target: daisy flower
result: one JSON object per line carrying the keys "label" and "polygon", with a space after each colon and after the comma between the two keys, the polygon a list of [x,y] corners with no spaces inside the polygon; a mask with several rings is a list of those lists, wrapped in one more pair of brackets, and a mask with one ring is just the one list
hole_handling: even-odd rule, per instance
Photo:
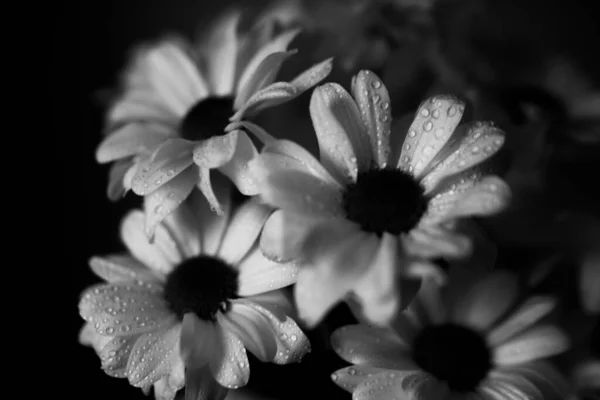
{"label": "daisy flower", "polygon": [[374,323],[386,323],[399,307],[395,276],[404,269],[403,275],[414,277],[437,271],[428,263],[408,262],[412,259],[453,258],[466,256],[470,249],[469,239],[450,230],[448,224],[459,218],[496,213],[507,204],[510,188],[498,177],[484,175],[481,163],[497,152],[504,142],[504,133],[490,123],[477,122],[457,127],[465,107],[460,101],[450,96],[436,96],[422,103],[400,149],[391,149],[390,142],[391,109],[387,90],[374,73],[362,70],[352,81],[353,97],[339,85],[330,82],[315,89],[309,106],[320,149],[320,162],[307,151],[290,141],[280,140],[267,143],[259,156],[251,164],[259,184],[259,193],[264,202],[279,208],[267,221],[261,239],[261,248],[267,257],[279,261],[297,260],[302,265],[295,291],[299,312],[309,325],[315,325],[332,305],[351,292],[362,300],[366,317]]}
{"label": "daisy flower", "polygon": [[535,400],[565,399],[568,391],[565,380],[551,365],[541,359],[563,352],[568,346],[567,337],[556,327],[538,322],[553,309],[555,302],[552,298],[532,297],[507,314],[517,297],[517,279],[512,275],[501,271],[487,275],[484,279],[453,279],[444,291],[430,279],[424,279],[422,288],[415,299],[393,324],[394,329],[388,329],[358,325],[342,327],[332,334],[332,345],[339,356],[354,365],[336,371],[332,376],[333,381],[346,390],[353,393],[353,399],[375,400],[396,399],[431,400],[457,400],[466,399],[503,400],[528,399]]}
{"label": "daisy flower", "polygon": [[224,213],[212,189],[209,170],[217,169],[231,179],[244,195],[255,194],[254,184],[247,172],[247,163],[257,152],[246,131],[253,132],[262,141],[269,135],[249,119],[264,109],[291,100],[319,82],[328,75],[332,67],[331,58],[312,67],[289,82],[273,82],[283,62],[297,51],[285,49],[300,31],[288,29],[275,36],[272,21],[265,20],[250,31],[243,34],[238,33],[239,12],[231,12],[222,17],[194,46],[181,39],[169,38],[138,50],[125,75],[123,96],[112,106],[108,115],[108,135],[98,147],[96,157],[99,163],[116,162],[111,172],[109,190],[113,197],[129,189],[145,198],[146,230],[150,238],[157,224],[187,198],[195,186],[199,187],[217,213]]}
{"label": "daisy flower", "polygon": [[144,213],[139,209],[125,216],[120,236],[131,254],[92,258],[90,264],[93,271],[108,282],[86,289],[79,304],[80,315],[87,321],[80,335],[81,343],[92,346],[100,356],[103,370],[111,376],[128,378],[131,384],[148,392],[153,385],[157,399],[173,399],[177,390],[186,387],[186,396],[206,396],[211,399],[224,397],[228,389],[244,386],[250,377],[247,349],[262,361],[283,364],[300,360],[309,349],[307,338],[290,317],[291,303],[279,289],[295,282],[296,274],[295,267],[272,262],[264,258],[255,243],[270,210],[252,198],[233,210],[228,196],[216,188],[225,215],[217,216],[202,196],[191,196],[194,208],[183,206],[157,226],[155,242],[149,244],[144,233]]}

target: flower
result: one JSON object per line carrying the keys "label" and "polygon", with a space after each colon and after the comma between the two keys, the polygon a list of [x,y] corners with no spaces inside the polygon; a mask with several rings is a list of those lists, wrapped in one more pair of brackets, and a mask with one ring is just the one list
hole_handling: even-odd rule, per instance
{"label": "flower", "polygon": [[81,316],[87,321],[80,335],[81,343],[92,346],[100,356],[103,370],[111,376],[128,378],[130,384],[148,391],[153,385],[157,399],[173,399],[176,391],[185,385],[187,391],[223,399],[227,389],[244,386],[249,378],[249,367],[246,349],[262,361],[284,364],[299,360],[309,349],[307,338],[289,315],[293,308],[280,288],[293,284],[296,278],[296,267],[272,262],[263,257],[256,243],[264,222],[271,210],[252,198],[234,210],[221,189],[215,188],[223,205],[224,216],[219,216],[211,211],[206,200],[200,194],[190,197],[194,207],[183,206],[157,226],[155,242],[149,243],[144,234],[144,213],[140,210],[132,211],[125,217],[121,227],[121,236],[131,254],[92,258],[90,264],[93,271],[107,282],[84,290],[79,306]]}
{"label": "flower", "polygon": [[316,88],[312,96],[310,110],[320,149],[320,162],[304,149],[289,140],[267,142],[259,157],[251,162],[263,201],[279,209],[267,221],[261,237],[261,249],[268,258],[283,261],[296,260],[302,265],[295,291],[299,313],[309,326],[316,324],[332,305],[351,292],[362,301],[365,314],[373,323],[386,324],[398,309],[396,278],[399,272],[408,277],[422,276],[437,271],[431,265],[418,260],[464,257],[469,251],[469,239],[451,230],[448,224],[462,217],[491,214],[499,211],[508,203],[509,187],[497,176],[483,176],[484,168],[481,163],[497,152],[504,142],[504,133],[490,123],[477,122],[457,128],[465,106],[452,96],[436,96],[422,103],[402,145],[390,146],[391,109],[387,90],[373,72],[361,71],[352,81],[353,98],[339,85],[332,82]]}
{"label": "flower", "polygon": [[449,284],[444,291],[430,279],[425,279],[416,298],[394,323],[394,330],[360,325],[354,325],[343,327],[334,332],[331,339],[335,351],[345,360],[356,365],[337,370],[332,376],[333,381],[341,387],[353,393],[353,399],[375,399],[454,400],[478,398],[499,400],[528,399],[564,399],[568,389],[566,381],[551,365],[541,359],[565,351],[569,344],[566,336],[553,325],[537,323],[553,309],[555,302],[551,297],[532,297],[509,312],[516,300],[518,283],[515,276],[504,271],[498,271],[479,279],[471,275],[465,279],[451,277]]}
{"label": "flower", "polygon": [[290,82],[274,82],[282,63],[297,50],[285,50],[299,30],[287,30],[277,35],[273,34],[273,24],[267,19],[244,35],[237,33],[240,12],[225,13],[194,47],[182,39],[169,38],[139,50],[125,75],[124,94],[112,107],[108,115],[108,135],[98,147],[96,155],[97,161],[103,163],[118,161],[113,167],[109,186],[113,196],[129,189],[145,198],[147,236],[151,238],[157,225],[187,198],[197,184],[217,213],[223,212],[212,188],[209,170],[217,168],[234,182],[239,190],[246,195],[254,194],[254,184],[246,169],[247,162],[256,155],[256,150],[245,130],[252,131],[261,141],[270,137],[263,129],[248,120],[264,109],[293,99],[326,77],[331,69],[331,58],[316,65],[301,74]]}

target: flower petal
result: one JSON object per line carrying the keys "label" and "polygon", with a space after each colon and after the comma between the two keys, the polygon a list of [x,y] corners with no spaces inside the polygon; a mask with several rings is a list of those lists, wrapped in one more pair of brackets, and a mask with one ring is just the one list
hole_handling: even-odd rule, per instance
{"label": "flower petal", "polygon": [[464,110],[463,102],[452,96],[444,95],[431,98],[422,102],[406,135],[397,167],[409,173],[419,179],[430,163],[451,138],[462,117]]}
{"label": "flower petal", "polygon": [[310,105],[310,113],[319,144],[321,163],[341,182],[351,182],[356,180],[358,171],[364,171],[370,167],[372,154],[370,141],[365,126],[360,118],[360,113],[356,104],[352,98],[340,85],[333,83],[328,83],[315,89],[312,95]]}
{"label": "flower petal", "polygon": [[504,143],[505,135],[503,131],[496,127],[492,123],[484,122],[474,122],[472,127],[468,128],[467,134],[462,139],[455,150],[436,165],[423,179],[421,183],[427,192],[434,188],[440,180],[451,175],[459,173],[468,169],[484,161],[497,153]]}
{"label": "flower petal", "polygon": [[511,393],[511,395],[524,400],[542,400],[545,398],[542,393],[532,382],[516,373],[512,373],[499,369],[490,370],[490,379],[496,387],[500,387]]}
{"label": "flower petal", "polygon": [[474,285],[454,307],[453,314],[453,320],[460,324],[472,327],[481,331],[485,331],[495,322],[512,306],[516,299],[518,294],[518,282],[516,276],[506,271],[497,271]]}
{"label": "flower petal", "polygon": [[438,257],[459,258],[466,256],[471,252],[470,238],[460,234],[430,227],[418,227],[409,232],[409,234],[401,238],[405,250],[408,255],[418,258],[420,257],[429,259]]}
{"label": "flower petal", "polygon": [[89,264],[93,272],[99,277],[110,283],[124,282],[138,280],[153,282],[158,280],[145,265],[132,257],[124,255],[112,255],[103,257],[93,257],[89,260]]}
{"label": "flower petal", "polygon": [[487,176],[470,189],[464,192],[456,201],[453,207],[442,217],[447,220],[454,218],[472,216],[485,216],[494,214],[500,212],[508,205],[511,195],[511,191],[508,185],[501,179],[495,176]]}
{"label": "flower petal", "polygon": [[260,249],[264,256],[268,259],[278,263],[285,263],[297,259],[301,256],[301,248],[305,239],[310,233],[313,228],[321,222],[321,218],[312,218],[303,214],[285,210],[277,210],[271,214],[264,225],[260,239]]}
{"label": "flower petal", "polygon": [[110,168],[109,175],[109,182],[107,186],[107,197],[112,201],[116,201],[122,198],[126,194],[125,189],[124,182],[124,178],[127,172],[131,169],[133,165],[133,161],[130,159],[116,161]]}
{"label": "flower petal", "polygon": [[121,239],[133,256],[153,271],[159,276],[165,276],[178,264],[182,261],[182,255],[180,254],[176,243],[171,236],[169,231],[162,225],[157,226],[155,232],[154,241],[150,243],[145,234],[145,214],[139,210],[135,210],[129,212],[123,219],[120,230]]}
{"label": "flower petal", "polygon": [[556,304],[556,300],[549,297],[531,297],[498,326],[493,329],[487,336],[487,340],[490,346],[496,347],[528,327],[534,324],[553,310]]}
{"label": "flower petal", "polygon": [[129,381],[131,385],[138,387],[149,386],[161,378],[170,374],[179,357],[179,346],[181,331],[181,325],[176,323],[157,331],[147,333],[141,336],[134,345],[130,356],[127,368]]}
{"label": "flower petal", "polygon": [[160,287],[151,283],[141,281],[137,283],[122,283],[94,286],[85,291],[79,303],[79,311],[83,319],[94,323],[95,328],[98,333],[107,336],[127,336],[154,330],[173,321],[174,317],[167,307],[161,296],[162,292]]}
{"label": "flower petal", "polygon": [[366,365],[357,365],[343,368],[336,371],[331,375],[331,378],[334,383],[343,389],[349,392],[353,392],[356,387],[370,376],[388,371],[387,369],[374,367]]}
{"label": "flower petal", "polygon": [[175,133],[172,127],[161,124],[153,123],[137,122],[126,125],[110,134],[101,142],[96,151],[96,161],[99,163],[106,163],[142,153],[150,154]]}
{"label": "flower petal", "polygon": [[144,197],[144,208],[146,217],[145,226],[145,233],[149,241],[153,239],[160,223],[172,213],[190,194],[196,185],[198,173],[196,166],[190,166],[168,182]]}
{"label": "flower petal", "polygon": [[271,135],[263,128],[256,124],[250,121],[244,120],[245,121],[235,122],[231,123],[232,129],[237,129],[242,126],[246,130],[251,133],[259,140],[264,144],[271,142],[276,139]]}
{"label": "flower petal", "polygon": [[241,193],[248,196],[258,194],[257,179],[253,176],[253,171],[249,168],[249,162],[257,157],[258,153],[254,145],[246,133],[242,131],[238,131],[238,137],[235,151],[230,160],[218,169],[230,179]]}
{"label": "flower petal", "polygon": [[180,351],[181,357],[185,364],[186,368],[200,368],[208,364],[216,352],[214,350],[217,343],[217,331],[214,324],[200,319],[193,313],[185,313],[181,326]]}
{"label": "flower petal", "polygon": [[214,377],[221,386],[232,389],[236,389],[247,384],[250,372],[248,359],[246,353],[242,340],[234,334],[223,327],[219,325],[218,332],[218,344],[216,348],[217,353],[216,357],[212,359],[209,365]]}
{"label": "flower petal", "polygon": [[359,231],[347,223],[333,220],[324,223],[315,228],[303,245],[303,261],[307,263],[299,272],[295,288],[295,297],[300,317],[310,327],[316,325],[332,307],[351,291],[365,272],[375,256],[379,240],[376,236]]}
{"label": "flower petal", "polygon": [[419,400],[434,399],[445,399],[449,392],[447,386],[424,372],[415,369],[411,371],[389,371],[377,374],[368,378],[359,385],[357,387],[353,393],[353,399],[378,400],[386,400],[393,397]]}
{"label": "flower petal", "polygon": [[501,365],[513,365],[551,356],[563,352],[569,348],[569,341],[567,336],[557,328],[553,326],[544,325],[536,327],[530,329],[498,347],[494,351],[494,361]]}
{"label": "flower petal", "polygon": [[360,110],[360,116],[366,127],[366,131],[370,138],[373,157],[378,166],[382,168],[387,165],[390,153],[390,143],[389,139],[391,131],[391,126],[392,118],[389,95],[385,85],[382,84],[378,76],[371,71],[366,70],[362,70],[352,79],[352,92],[355,99]]}
{"label": "flower petal", "polygon": [[231,160],[236,150],[239,135],[243,133],[242,131],[236,130],[219,136],[214,136],[210,138],[196,142],[196,146],[193,150],[193,162],[200,167],[210,169],[221,167]]}
{"label": "flower petal", "polygon": [[571,391],[570,385],[567,382],[562,374],[551,364],[545,361],[535,361],[503,368],[502,367],[501,371],[525,378],[535,385],[543,394],[545,399],[557,398],[560,399],[566,399]]}
{"label": "flower petal", "polygon": [[138,170],[131,182],[131,188],[133,192],[141,196],[146,195],[152,192],[176,177],[193,163],[192,155],[194,143],[184,139],[178,138],[173,138],[165,141],[155,150],[151,157],[139,164]]}
{"label": "flower petal", "polygon": [[342,327],[333,332],[331,336],[331,343],[334,350],[342,359],[353,364],[366,365],[374,367],[400,370],[413,369],[417,368],[411,358],[410,351],[406,344],[391,329],[379,328],[360,324],[362,325],[350,325]]}
{"label": "flower petal", "polygon": [[[250,82],[255,73],[255,72],[266,57],[273,53],[281,52],[285,51],[292,40],[296,37],[299,32],[298,28],[292,30],[288,30],[282,33],[267,43],[256,52],[244,67],[244,69],[240,76],[237,87],[237,92],[239,93],[243,92]],[[235,103],[241,105],[246,101],[241,99]],[[271,72],[276,75],[278,71],[276,70]]]}
{"label": "flower petal", "polygon": [[199,192],[193,190],[186,202],[179,207],[165,219],[162,221],[162,225],[167,229],[178,247],[183,259],[192,258],[201,254],[202,236],[200,230],[201,229],[196,218],[196,213],[194,208],[197,204],[190,199],[193,197],[202,197]]}
{"label": "flower petal", "polygon": [[270,321],[262,314],[254,308],[242,303],[237,302],[233,302],[230,309],[226,314],[218,316],[219,322],[225,329],[241,339],[246,349],[256,356],[259,360],[265,362],[273,360],[277,351],[277,347],[271,327]]}
{"label": "flower petal", "polygon": [[198,43],[198,51],[203,57],[205,61],[205,68],[208,82],[213,93],[218,96],[224,96],[232,94],[234,90],[236,67],[236,60],[238,41],[237,30],[241,16],[241,12],[236,8],[219,16],[206,31],[202,32],[202,36]]}
{"label": "flower petal", "polygon": [[138,90],[135,88],[130,88],[124,95],[116,100],[110,107],[107,113],[106,122],[107,126],[106,129],[110,132],[124,127],[130,124],[138,124],[142,125],[149,124],[162,126],[175,134],[177,128],[176,123],[180,116],[168,107],[158,93],[148,89],[142,90]]}
{"label": "flower petal", "polygon": [[102,335],[97,332],[92,322],[86,322],[80,331],[78,340],[80,344],[91,347],[98,353],[103,349],[105,345],[109,343],[113,338],[109,336]]}
{"label": "flower petal", "polygon": [[290,170],[286,171],[274,171],[259,181],[259,193],[262,200],[266,203],[278,208],[295,212],[306,214],[310,216],[336,216],[341,215],[341,191],[329,183],[317,177],[306,172]]}
{"label": "flower petal", "polygon": [[220,385],[213,377],[209,367],[205,366],[200,368],[186,368],[185,373],[185,379],[186,383],[185,390],[185,400],[224,400],[227,396],[229,390]]}
{"label": "flower petal", "polygon": [[250,296],[267,292],[285,287],[295,283],[297,279],[298,267],[291,263],[281,263],[272,261],[267,259],[257,247],[239,264],[238,286],[238,296]]}
{"label": "flower petal", "polygon": [[107,375],[118,378],[123,378],[127,377],[127,365],[133,348],[140,336],[138,335],[131,335],[129,336],[122,336],[114,338],[101,349],[98,354],[102,364],[102,368]]}

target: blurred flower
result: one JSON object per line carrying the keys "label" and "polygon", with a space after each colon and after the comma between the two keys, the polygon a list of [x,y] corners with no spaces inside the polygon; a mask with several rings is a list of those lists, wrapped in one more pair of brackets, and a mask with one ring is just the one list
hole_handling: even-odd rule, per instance
{"label": "blurred flower", "polygon": [[386,88],[372,71],[361,71],[352,82],[353,97],[338,84],[328,83],[314,90],[310,110],[320,149],[320,162],[294,142],[279,140],[266,143],[261,155],[251,163],[259,183],[261,199],[279,209],[267,221],[261,239],[261,249],[271,259],[283,261],[294,259],[306,266],[300,270],[295,292],[300,314],[310,326],[316,324],[333,305],[352,291],[362,301],[366,317],[375,323],[386,323],[399,308],[398,290],[404,296],[402,288],[395,287],[397,274],[413,278],[435,272],[431,264],[410,261],[415,258],[458,258],[466,256],[470,249],[469,239],[454,232],[446,225],[462,217],[491,214],[501,210],[508,202],[510,190],[502,180],[494,176],[484,176],[482,163],[498,151],[504,140],[504,133],[489,123],[478,122],[461,126],[455,131],[463,114],[464,104],[451,96],[437,96],[422,103],[402,145],[390,146],[391,109]]}
{"label": "blurred flower", "polygon": [[213,192],[209,171],[216,168],[231,179],[243,194],[250,195],[256,191],[253,182],[247,173],[247,162],[256,155],[256,150],[245,130],[251,131],[261,140],[270,137],[261,128],[248,120],[264,109],[293,99],[326,77],[331,69],[331,60],[327,60],[305,71],[290,82],[274,82],[282,63],[297,51],[286,49],[299,30],[287,30],[275,36],[273,21],[265,20],[245,34],[238,33],[239,12],[230,12],[221,17],[200,39],[194,47],[180,39],[166,39],[138,51],[125,76],[124,94],[111,108],[108,117],[108,135],[99,146],[96,155],[98,161],[103,163],[120,160],[112,168],[110,188],[113,198],[131,188],[136,194],[145,196],[146,222],[147,235],[151,237],[157,225],[186,199],[197,184],[217,213],[223,211]]}
{"label": "blurred flower", "polygon": [[87,289],[83,294],[79,306],[81,316],[87,321],[80,335],[80,343],[92,346],[101,358],[103,371],[114,377],[127,377],[130,383],[147,391],[153,386],[157,399],[173,399],[176,391],[185,385],[187,394],[223,399],[227,388],[237,388],[245,385],[249,378],[249,366],[246,349],[262,361],[282,364],[297,361],[310,349],[307,338],[291,318],[292,305],[280,289],[296,281],[296,270],[294,266],[275,263],[264,258],[256,245],[256,241],[270,210],[252,198],[233,210],[228,193],[216,188],[223,206],[224,216],[216,216],[202,196],[192,196],[193,207],[183,206],[158,225],[155,242],[149,244],[144,234],[144,214],[140,211],[132,211],[125,218],[121,228],[121,237],[131,254],[92,258],[90,264],[93,271],[107,282]]}
{"label": "blurred flower", "polygon": [[342,327],[332,334],[332,344],[336,352],[345,360],[355,365],[338,370],[332,376],[333,381],[341,387],[353,393],[353,398],[378,399],[453,400],[479,398],[503,400],[522,399],[564,399],[568,389],[565,380],[552,366],[541,359],[563,352],[569,345],[567,337],[553,325],[535,324],[554,309],[555,300],[545,297],[532,297],[507,314],[517,299],[518,285],[515,276],[502,271],[478,278],[451,276],[447,290],[443,291],[429,279],[424,280],[420,291],[407,310],[394,321],[394,330],[358,325]]}
{"label": "blurred flower", "polygon": [[588,360],[581,363],[576,369],[573,376],[575,389],[575,395],[571,396],[568,400],[594,400],[600,397],[600,360]]}

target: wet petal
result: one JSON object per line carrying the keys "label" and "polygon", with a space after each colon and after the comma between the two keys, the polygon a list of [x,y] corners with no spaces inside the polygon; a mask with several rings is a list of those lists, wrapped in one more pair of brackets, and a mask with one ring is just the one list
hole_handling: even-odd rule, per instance
{"label": "wet petal", "polygon": [[462,172],[484,161],[497,153],[504,143],[505,133],[489,122],[477,122],[472,124],[472,127],[468,128],[467,133],[457,145],[455,150],[437,164],[423,179],[421,183],[427,191],[431,190],[439,181],[445,177]]}
{"label": "wet petal", "polygon": [[451,138],[462,117],[464,110],[464,103],[453,96],[445,95],[431,98],[422,102],[408,131],[405,138],[398,164],[398,168],[410,173],[419,179],[430,163]]}
{"label": "wet petal", "polygon": [[110,376],[119,378],[123,378],[127,377],[127,367],[132,350],[140,335],[133,335],[129,336],[114,337],[108,344],[106,344],[98,354],[100,358],[104,372]]}
{"label": "wet petal", "polygon": [[[246,88],[255,72],[266,57],[273,53],[286,51],[289,44],[296,37],[300,30],[295,29],[286,31],[274,38],[259,49],[252,57],[247,64],[243,66],[244,69],[238,81],[237,92],[240,93]],[[241,106],[243,104],[242,99],[235,102]],[[278,71],[275,70],[271,72],[276,76]]]}
{"label": "wet petal", "polygon": [[391,371],[380,373],[368,378],[359,385],[358,385],[353,394],[353,399],[378,400],[386,400],[394,396],[403,396],[399,398],[406,398],[418,400],[435,399],[445,399],[448,392],[446,385],[425,373],[416,369],[411,371]]}
{"label": "wet petal", "polygon": [[342,359],[353,364],[366,365],[373,367],[404,370],[416,368],[411,359],[410,351],[406,344],[390,329],[380,328],[364,325],[350,325],[342,327],[333,332],[331,336],[331,343],[334,350]]}
{"label": "wet petal", "polygon": [[139,280],[154,282],[159,279],[148,268],[139,261],[130,256],[122,255],[112,255],[103,257],[93,257],[89,260],[89,264],[92,270],[96,275],[110,283],[126,282],[130,281]]}
{"label": "wet petal", "polygon": [[94,286],[85,291],[79,303],[80,314],[84,320],[94,323],[94,327],[99,334],[110,336],[130,335],[147,332],[170,323],[174,320],[174,316],[170,312],[162,298],[162,288],[152,283],[139,281],[138,283],[123,283]]}
{"label": "wet petal", "polygon": [[173,128],[162,124],[138,122],[126,125],[110,134],[101,142],[96,151],[96,161],[99,163],[106,163],[142,153],[150,154],[166,140],[172,137],[174,132]]}
{"label": "wet petal", "polygon": [[511,197],[511,191],[508,185],[500,178],[493,176],[487,176],[471,188],[463,193],[457,200],[452,208],[442,217],[445,219],[470,216],[485,216],[495,214],[507,207]]}
{"label": "wet petal", "polygon": [[197,51],[204,56],[207,79],[210,86],[215,95],[222,96],[233,94],[234,90],[238,38],[237,31],[241,14],[239,10],[235,9],[220,15],[202,35],[198,43]]}
{"label": "wet petal", "polygon": [[181,357],[188,368],[200,368],[208,364],[214,355],[217,342],[217,331],[214,324],[200,319],[194,313],[185,313],[181,327],[180,350]]}
{"label": "wet petal", "polygon": [[483,331],[487,330],[494,323],[512,306],[518,295],[518,284],[517,277],[510,273],[505,271],[498,271],[476,283],[455,306],[453,312],[453,320],[459,323]]}
{"label": "wet petal", "polygon": [[121,239],[132,255],[153,271],[159,276],[165,276],[178,264],[182,261],[182,256],[179,251],[176,243],[167,229],[162,224],[156,227],[154,239],[152,243],[149,242],[145,233],[145,214],[137,209],[128,213],[123,219],[120,230]]}
{"label": "wet petal", "polygon": [[356,104],[352,98],[340,85],[333,83],[328,83],[315,89],[312,95],[310,105],[310,112],[314,128],[316,132],[319,145],[321,163],[341,182],[355,182],[358,171],[366,170],[370,166],[372,154],[370,141]]}
{"label": "wet petal", "polygon": [[285,287],[295,283],[297,279],[298,267],[291,263],[281,263],[272,261],[267,259],[257,247],[240,263],[238,279],[238,296],[249,296],[267,292]]}
{"label": "wet petal", "polygon": [[113,337],[102,335],[97,332],[92,322],[86,322],[80,331],[78,339],[80,344],[91,347],[98,353],[103,349],[105,345],[109,343],[113,338]]}
{"label": "wet petal", "polygon": [[224,400],[230,390],[220,385],[213,377],[209,367],[205,366],[206,367],[194,368],[186,368],[185,373],[185,379],[186,383],[185,392],[185,400],[204,400],[208,399],[213,400]]}
{"label": "wet petal", "polygon": [[124,178],[127,172],[132,168],[133,164],[132,160],[127,159],[117,161],[110,167],[109,176],[109,182],[107,188],[107,197],[112,201],[116,201],[124,197],[125,193]]}
{"label": "wet petal", "polygon": [[289,170],[291,171],[274,171],[259,182],[259,193],[262,200],[266,203],[278,208],[295,212],[302,213],[314,216],[335,216],[341,214],[341,192],[329,183],[313,175],[304,172]]}
{"label": "wet petal", "polygon": [[260,239],[260,249],[265,257],[273,261],[280,263],[285,263],[301,257],[301,248],[305,239],[310,233],[313,228],[321,222],[321,218],[311,218],[302,214],[284,210],[277,210],[270,215],[265,224]]}
{"label": "wet petal", "polygon": [[260,360],[264,362],[271,361],[275,356],[277,348],[270,322],[264,315],[254,308],[242,303],[234,302],[227,314],[218,316],[219,322],[227,331],[231,332],[241,340],[246,348]]}
{"label": "wet petal", "polygon": [[181,330],[181,324],[174,324],[158,331],[150,332],[141,336],[135,344],[132,349],[127,368],[129,381],[133,386],[142,387],[147,386],[155,382],[161,378],[170,374],[179,357],[179,345]]}
{"label": "wet petal", "polygon": [[392,116],[389,95],[386,88],[376,74],[370,71],[362,70],[354,78],[352,82],[352,92],[360,110],[361,117],[366,127],[366,131],[370,138],[373,157],[379,167],[383,168],[387,165],[390,153],[390,144],[389,140],[391,129]]}
{"label": "wet petal", "polygon": [[260,202],[258,198],[254,197],[247,200],[240,206],[235,211],[232,216],[222,242],[218,255],[224,260],[233,265],[237,265],[242,259],[251,249],[256,242],[261,231],[267,219],[272,212],[272,208]]}
{"label": "wet petal", "polygon": [[134,193],[142,196],[151,193],[163,185],[169,182],[186,169],[193,163],[192,156],[194,143],[184,139],[174,138],[165,141],[157,148],[150,158],[140,163],[138,169],[131,182],[131,188]]}
{"label": "wet petal", "polygon": [[333,306],[354,288],[357,282],[363,275],[375,256],[378,243],[378,238],[374,235],[369,235],[357,230],[353,232],[351,227],[347,224],[333,221],[321,225],[315,229],[304,245],[304,250],[306,265],[300,270],[295,288],[295,297],[300,317],[310,327],[319,322],[329,310]]}
{"label": "wet petal", "polygon": [[197,167],[190,166],[174,178],[151,193],[144,197],[144,208],[146,217],[145,226],[145,233],[149,241],[153,240],[159,224],[177,208],[190,194],[196,185],[197,179]]}
{"label": "wet petal", "polygon": [[487,340],[490,345],[495,347],[504,342],[528,327],[534,324],[553,310],[556,304],[556,300],[549,297],[533,297],[528,300],[516,310],[505,320],[498,326],[493,329],[488,335]]}
{"label": "wet petal", "polygon": [[231,160],[236,150],[238,139],[238,135],[243,134],[241,131],[234,131],[218,136],[214,136],[208,139],[196,142],[196,146],[193,150],[193,162],[201,168],[211,169],[221,167]]}
{"label": "wet petal", "polygon": [[218,345],[215,350],[217,351],[216,357],[212,359],[209,365],[215,379],[223,386],[231,389],[235,389],[246,385],[250,376],[249,364],[245,349],[241,339],[221,326],[218,329]]}
{"label": "wet petal", "polygon": [[387,371],[387,369],[374,367],[366,365],[357,365],[343,368],[336,371],[331,375],[331,378],[334,383],[343,389],[349,392],[353,392],[356,387],[370,376]]}
{"label": "wet petal", "polygon": [[494,350],[494,361],[501,365],[513,365],[551,356],[562,352],[568,349],[569,345],[568,337],[564,333],[554,326],[544,325],[532,328],[512,339]]}
{"label": "wet petal", "polygon": [[254,145],[246,133],[242,131],[238,131],[238,137],[235,151],[229,161],[225,164],[221,166],[219,170],[232,181],[241,193],[248,196],[257,194],[258,190],[256,179],[253,175],[251,170],[248,165],[250,161],[257,157],[258,153]]}

